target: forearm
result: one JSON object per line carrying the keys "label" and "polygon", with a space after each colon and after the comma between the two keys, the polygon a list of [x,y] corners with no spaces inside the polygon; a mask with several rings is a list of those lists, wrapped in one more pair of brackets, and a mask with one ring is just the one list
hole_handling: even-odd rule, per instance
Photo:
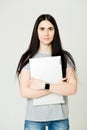
{"label": "forearm", "polygon": [[37,90],[35,90],[28,87],[27,87],[22,90],[20,90],[21,96],[25,98],[36,98],[44,96],[50,94],[51,92],[47,90],[41,90],[43,89]]}
{"label": "forearm", "polygon": [[53,93],[65,96],[71,95],[76,93],[77,87],[77,85],[76,84],[72,84],[65,82],[64,83],[52,84],[51,82],[50,87],[50,92]]}
{"label": "forearm", "polygon": [[76,86],[77,83],[75,79],[73,77],[72,79],[68,81],[68,78],[65,83],[64,80],[67,78],[65,78],[60,81],[56,83],[49,83],[50,85],[49,89],[50,87],[49,91],[46,90],[45,87],[46,82],[45,82],[41,80],[33,79],[32,83],[30,87],[35,90],[39,90],[40,91],[41,90],[46,91],[52,93],[53,93],[65,96],[71,95],[76,93],[77,84]]}

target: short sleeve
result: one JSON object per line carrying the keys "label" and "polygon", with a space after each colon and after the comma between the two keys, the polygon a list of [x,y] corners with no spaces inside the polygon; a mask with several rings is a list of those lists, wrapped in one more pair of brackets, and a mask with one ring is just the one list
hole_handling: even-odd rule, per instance
{"label": "short sleeve", "polygon": [[23,69],[28,70],[30,70],[30,64],[28,62],[23,68]]}
{"label": "short sleeve", "polygon": [[67,57],[67,67],[74,67],[74,66],[70,58]]}

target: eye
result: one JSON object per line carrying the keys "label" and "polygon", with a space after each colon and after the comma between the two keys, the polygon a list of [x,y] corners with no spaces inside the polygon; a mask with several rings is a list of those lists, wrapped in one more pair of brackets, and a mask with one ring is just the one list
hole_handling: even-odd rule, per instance
{"label": "eye", "polygon": [[54,28],[52,27],[50,27],[49,30],[54,30]]}
{"label": "eye", "polygon": [[42,27],[39,29],[43,31],[44,29],[44,27]]}

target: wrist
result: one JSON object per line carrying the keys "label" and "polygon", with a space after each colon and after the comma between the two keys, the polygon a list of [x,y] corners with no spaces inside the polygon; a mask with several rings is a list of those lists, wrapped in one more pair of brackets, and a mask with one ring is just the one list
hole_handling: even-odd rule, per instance
{"label": "wrist", "polygon": [[49,90],[50,88],[50,84],[49,83],[45,83],[44,89]]}
{"label": "wrist", "polygon": [[53,93],[54,93],[55,87],[54,83],[51,83],[50,86],[50,92]]}

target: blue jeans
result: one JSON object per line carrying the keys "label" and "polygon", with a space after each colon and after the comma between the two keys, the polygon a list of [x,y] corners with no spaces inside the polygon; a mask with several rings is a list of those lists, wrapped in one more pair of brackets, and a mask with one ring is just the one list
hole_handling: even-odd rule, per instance
{"label": "blue jeans", "polygon": [[46,125],[48,128],[48,130],[69,130],[69,120],[67,119],[63,120],[52,121],[44,122],[38,122],[26,120],[25,119],[24,130],[46,130]]}

